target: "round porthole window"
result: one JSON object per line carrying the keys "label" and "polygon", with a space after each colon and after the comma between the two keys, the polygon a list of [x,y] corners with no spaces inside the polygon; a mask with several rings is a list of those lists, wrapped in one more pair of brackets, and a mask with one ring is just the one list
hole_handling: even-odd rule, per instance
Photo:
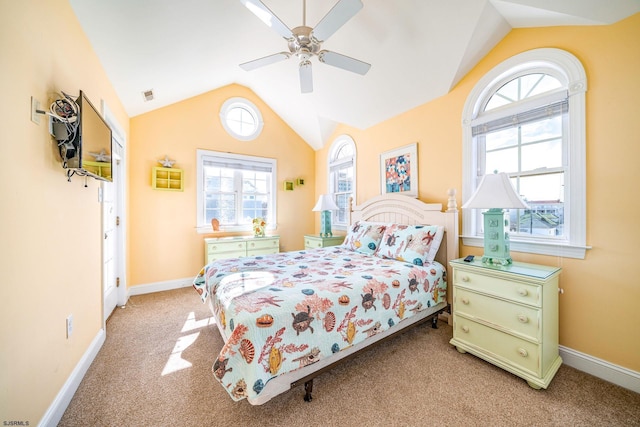
{"label": "round porthole window", "polygon": [[226,131],[235,138],[244,141],[249,141],[255,139],[261,133],[263,125],[262,117],[259,110],[253,103],[246,99],[242,98],[229,98],[222,106],[220,113],[221,122]]}

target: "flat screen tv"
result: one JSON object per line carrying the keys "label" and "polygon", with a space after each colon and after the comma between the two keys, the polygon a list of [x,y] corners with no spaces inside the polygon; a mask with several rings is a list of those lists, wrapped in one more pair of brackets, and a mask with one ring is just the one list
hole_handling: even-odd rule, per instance
{"label": "flat screen tv", "polygon": [[[67,174],[69,178],[74,174],[82,176],[87,176],[106,181],[112,181],[112,133],[109,126],[86,96],[82,90],[75,102],[77,108],[75,121],[72,132],[64,131],[67,139],[59,144],[64,168],[68,169]],[[68,123],[63,126],[69,127]]]}

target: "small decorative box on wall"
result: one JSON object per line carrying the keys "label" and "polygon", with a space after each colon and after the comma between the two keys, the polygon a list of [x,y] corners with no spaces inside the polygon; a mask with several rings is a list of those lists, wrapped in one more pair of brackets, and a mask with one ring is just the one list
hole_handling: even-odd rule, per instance
{"label": "small decorative box on wall", "polygon": [[183,191],[183,170],[181,169],[161,167],[154,167],[152,173],[152,188],[157,190],[174,191]]}

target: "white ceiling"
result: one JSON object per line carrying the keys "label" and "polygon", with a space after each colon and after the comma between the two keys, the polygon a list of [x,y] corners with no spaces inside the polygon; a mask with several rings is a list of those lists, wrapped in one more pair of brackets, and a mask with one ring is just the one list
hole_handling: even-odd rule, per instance
{"label": "white ceiling", "polygon": [[[238,64],[289,49],[286,41],[263,23],[237,0],[69,0],[76,14],[128,114],[134,116],[234,83],[249,87],[315,150],[322,147],[339,122],[364,129],[444,95],[513,28],[565,25],[591,25],[610,24],[640,11],[640,0],[363,0],[364,8],[327,40],[321,47],[373,64],[365,77],[312,60],[314,89],[312,94],[300,94],[297,61],[296,57],[249,72],[242,70]],[[302,25],[302,0],[262,0],[290,28]],[[306,24],[312,28],[333,6],[337,0],[307,0]],[[142,92],[153,88],[155,98],[145,103]]]}

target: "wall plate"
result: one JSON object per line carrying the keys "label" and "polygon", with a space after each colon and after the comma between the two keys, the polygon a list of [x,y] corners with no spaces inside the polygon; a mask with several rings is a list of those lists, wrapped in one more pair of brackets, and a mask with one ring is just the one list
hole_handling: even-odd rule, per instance
{"label": "wall plate", "polygon": [[38,125],[40,124],[41,116],[42,115],[36,111],[41,109],[40,106],[41,106],[40,101],[39,101],[35,98],[32,95],[31,100],[31,121]]}

